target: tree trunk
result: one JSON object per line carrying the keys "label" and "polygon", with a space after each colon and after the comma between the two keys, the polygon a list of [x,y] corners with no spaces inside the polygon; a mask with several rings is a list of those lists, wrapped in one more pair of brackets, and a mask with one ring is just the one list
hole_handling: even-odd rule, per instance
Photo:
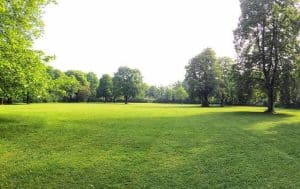
{"label": "tree trunk", "polygon": [[268,109],[264,112],[270,113],[274,113],[275,111],[274,106],[274,102],[275,98],[273,97],[275,97],[274,93],[274,89],[271,87],[269,87],[268,92]]}
{"label": "tree trunk", "polygon": [[225,96],[221,95],[221,99],[220,106],[223,107],[224,107],[224,97]]}
{"label": "tree trunk", "polygon": [[27,92],[26,97],[26,103],[29,104],[30,104],[30,96],[29,92]]}
{"label": "tree trunk", "polygon": [[7,100],[7,104],[13,104],[13,100],[10,96]]}
{"label": "tree trunk", "polygon": [[1,98],[1,105],[5,104],[4,103],[4,98]]}
{"label": "tree trunk", "polygon": [[202,98],[202,107],[209,107],[208,95],[206,94],[204,94]]}
{"label": "tree trunk", "polygon": [[128,104],[128,96],[123,97],[125,98],[125,104]]}

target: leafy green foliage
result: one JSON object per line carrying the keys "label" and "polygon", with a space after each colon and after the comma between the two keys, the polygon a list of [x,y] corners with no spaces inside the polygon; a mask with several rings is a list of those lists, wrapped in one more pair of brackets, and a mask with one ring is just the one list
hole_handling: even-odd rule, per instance
{"label": "leafy green foliage", "polygon": [[293,0],[241,0],[241,13],[240,22],[235,32],[235,40],[236,50],[239,56],[238,62],[253,71],[259,73],[253,73],[256,75],[262,75],[264,91],[268,97],[268,108],[267,112],[274,112],[274,104],[278,90],[280,74],[281,75],[286,64],[294,64],[296,59],[300,52],[299,49],[299,38],[300,24],[299,26],[300,14],[296,6],[297,1]]}
{"label": "leafy green foliage", "polygon": [[178,102],[182,102],[187,99],[188,95],[188,94],[182,85],[178,85],[180,86],[176,86],[174,89],[174,100]]}
{"label": "leafy green foliage", "polygon": [[99,86],[97,90],[97,95],[98,97],[102,97],[105,99],[105,103],[106,102],[111,100],[113,96],[112,97],[113,93],[113,84],[112,77],[110,75],[106,74],[104,74],[101,78],[99,82]]}
{"label": "leafy green foliage", "polygon": [[26,94],[28,103],[29,96],[38,96],[44,94],[46,85],[45,84],[45,67],[43,64],[45,60],[42,52],[38,51],[32,50],[33,40],[39,37],[42,32],[43,24],[41,17],[44,7],[53,1],[43,0],[13,1],[1,1],[0,2],[0,16],[1,20],[0,25],[0,69],[1,67],[0,78],[1,96],[11,102],[13,98],[20,98]]}
{"label": "leafy green foliage", "polygon": [[96,74],[92,72],[90,72],[86,74],[87,81],[89,82],[90,98],[94,99],[96,98],[97,90],[98,85],[99,87],[99,82],[98,78]]}
{"label": "leafy green foliage", "polygon": [[135,69],[131,69],[127,67],[120,67],[116,73],[114,74],[113,81],[113,88],[114,94],[116,97],[120,96],[124,96],[125,103],[127,104],[130,98],[134,98],[135,97],[142,91],[143,87],[142,75],[141,74],[139,70]]}
{"label": "leafy green foliage", "polygon": [[68,76],[66,75],[62,72],[56,69],[51,68],[53,67],[49,67],[48,66],[47,71],[49,78],[49,83],[48,96],[47,101],[55,101],[53,102],[62,101],[75,101],[76,99],[76,95],[78,92],[81,86],[78,80],[73,76]]}
{"label": "leafy green foliage", "polygon": [[209,97],[215,89],[217,85],[217,77],[218,71],[217,64],[217,60],[215,52],[211,49],[209,48],[207,49],[206,49],[200,54],[192,59],[186,67],[186,74],[185,79],[188,85],[188,90],[190,94],[190,96],[194,96],[200,98],[202,102],[202,106],[206,107],[210,105],[208,99]]}
{"label": "leafy green foliage", "polygon": [[232,66],[234,65],[234,61],[229,57],[222,57],[218,59],[218,65],[217,63],[218,68],[217,73],[217,79],[218,85],[216,90],[216,94],[220,100],[220,103],[222,107],[225,104],[233,104],[235,98],[234,93],[234,82],[235,82],[232,77]]}

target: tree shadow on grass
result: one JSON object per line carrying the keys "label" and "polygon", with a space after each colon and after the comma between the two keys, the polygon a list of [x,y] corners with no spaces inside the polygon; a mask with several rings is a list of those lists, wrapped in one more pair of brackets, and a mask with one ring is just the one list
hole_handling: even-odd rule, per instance
{"label": "tree shadow on grass", "polygon": [[42,126],[43,124],[41,120],[29,121],[20,117],[16,118],[6,118],[0,117],[0,139],[14,139],[19,137],[22,135],[34,132]]}
{"label": "tree shadow on grass", "polygon": [[295,115],[284,113],[278,113],[272,114],[264,112],[258,111],[237,111],[233,112],[226,112],[228,113],[241,116],[253,116],[268,117],[283,118],[292,117]]}
{"label": "tree shadow on grass", "polygon": [[[78,129],[67,127],[52,133],[47,133],[47,139],[42,146],[31,147],[30,155],[34,154],[32,159],[27,160],[30,166],[14,171],[10,171],[9,166],[13,167],[12,163],[6,167],[9,171],[6,175],[6,182],[19,186],[59,188],[62,182],[66,188],[84,188],[89,185],[99,188],[108,188],[125,186],[129,188],[297,188],[300,184],[300,162],[299,151],[300,141],[297,137],[300,133],[300,122],[287,123],[293,115],[287,114],[279,114],[271,115],[258,112],[238,112],[222,112],[208,113],[190,116],[158,117],[153,118],[145,117],[106,120],[100,124],[95,120],[76,120],[74,124],[79,125]],[[257,133],[247,130],[256,125],[263,125],[266,124],[275,124],[272,127],[266,129],[273,134]],[[52,151],[54,145],[67,145],[67,151]],[[48,154],[43,156],[40,152],[41,148],[47,148]],[[62,133],[60,142],[56,144],[56,137]],[[42,136],[34,135],[31,139],[37,138]],[[27,142],[26,136],[22,145]],[[64,138],[67,134],[71,138]]]}

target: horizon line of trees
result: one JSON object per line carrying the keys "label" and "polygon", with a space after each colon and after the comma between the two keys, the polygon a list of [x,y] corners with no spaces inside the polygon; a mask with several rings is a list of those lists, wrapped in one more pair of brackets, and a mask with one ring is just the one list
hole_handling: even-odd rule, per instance
{"label": "horizon line of trees", "polygon": [[[4,98],[0,96],[2,103],[25,102],[23,103],[42,102],[124,102],[146,102],[169,103],[200,103],[204,108],[211,104],[228,105],[267,105],[268,101],[267,97],[259,81],[252,75],[242,69],[239,64],[229,57],[217,57],[213,49],[208,48],[190,60],[186,67],[186,75],[184,81],[178,81],[168,86],[149,86],[143,82],[142,76],[139,70],[126,67],[120,67],[114,75],[105,74],[98,78],[96,74],[92,72],[87,73],[77,70],[70,70],[63,72],[50,66],[44,65],[43,79],[34,86],[32,91],[14,86],[14,91],[15,96],[11,95],[10,98]],[[276,100],[277,106],[288,107],[300,107],[300,75],[298,74],[299,67],[291,74],[292,78],[288,78],[290,82],[286,82],[283,78],[284,87],[280,90]]]}
{"label": "horizon line of trees", "polygon": [[236,60],[226,57],[218,57],[213,49],[207,48],[190,60],[187,65],[185,79],[168,86],[149,86],[143,82],[142,74],[139,70],[121,66],[113,76],[105,74],[100,79],[92,72],[86,73],[81,71],[71,70],[63,72],[46,65],[55,57],[46,55],[41,51],[35,50],[33,46],[34,40],[40,37],[43,31],[42,12],[49,3],[55,3],[55,0],[30,0],[28,1],[2,1],[0,12],[1,19],[0,28],[0,98],[1,104],[10,104],[14,102],[92,102],[96,101],[113,102],[122,101],[126,103],[130,101],[143,102],[158,102],[201,103],[205,108],[211,104],[230,105],[267,105],[267,112],[273,113],[275,105],[286,107],[300,107],[300,21],[299,1],[293,0],[240,0],[241,14],[238,25],[234,33],[234,45],[238,56]]}

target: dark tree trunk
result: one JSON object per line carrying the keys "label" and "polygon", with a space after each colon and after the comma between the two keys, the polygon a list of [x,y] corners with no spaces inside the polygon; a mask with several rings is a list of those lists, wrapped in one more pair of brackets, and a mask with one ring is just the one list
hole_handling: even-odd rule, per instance
{"label": "dark tree trunk", "polygon": [[13,104],[13,100],[10,96],[7,100],[7,104]]}
{"label": "dark tree trunk", "polygon": [[224,95],[221,95],[221,99],[220,106],[223,107],[224,107]]}
{"label": "dark tree trunk", "polygon": [[1,98],[1,105],[5,104],[4,103],[4,98]]}
{"label": "dark tree trunk", "polygon": [[268,107],[266,111],[268,113],[273,113],[275,112],[274,105],[275,98],[274,91],[273,87],[269,87],[268,90]]}
{"label": "dark tree trunk", "polygon": [[202,107],[209,107],[208,95],[206,94],[204,94],[202,98]]}
{"label": "dark tree trunk", "polygon": [[30,104],[30,96],[29,92],[27,92],[26,97],[26,103],[29,104]]}
{"label": "dark tree trunk", "polygon": [[123,97],[125,98],[125,104],[128,104],[128,96]]}

